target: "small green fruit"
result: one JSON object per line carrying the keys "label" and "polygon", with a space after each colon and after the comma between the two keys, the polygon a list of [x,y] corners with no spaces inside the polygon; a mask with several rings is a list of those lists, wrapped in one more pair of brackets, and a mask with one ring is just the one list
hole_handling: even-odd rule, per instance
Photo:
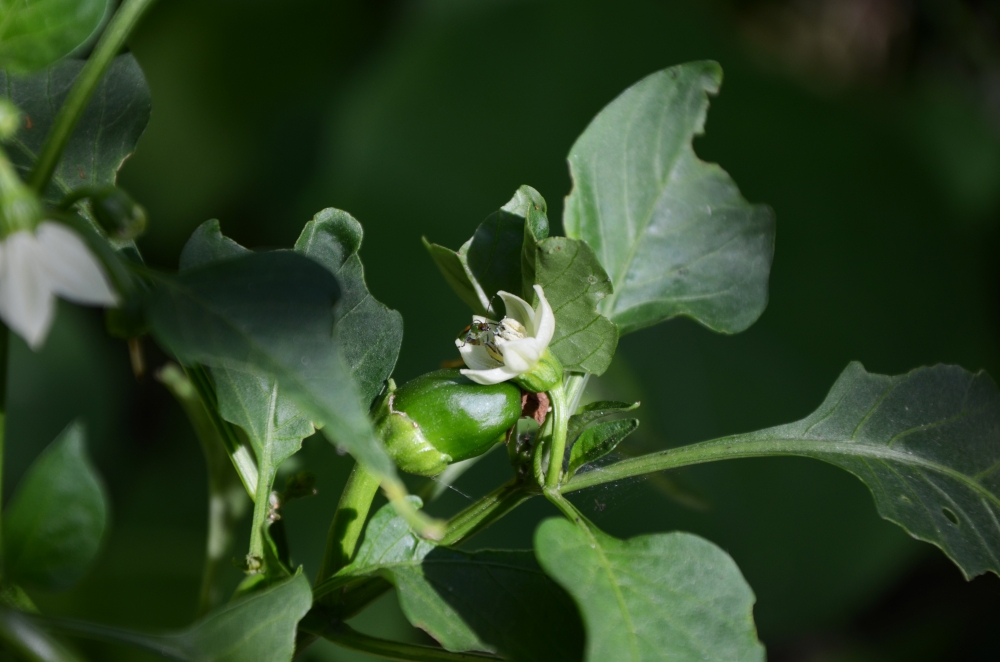
{"label": "small green fruit", "polygon": [[515,386],[507,382],[491,385],[479,385],[461,375],[458,370],[440,370],[420,376],[397,389],[391,379],[388,391],[375,415],[375,425],[387,449],[402,471],[419,475],[430,476],[438,474],[451,463],[480,455],[504,438],[506,432],[518,419],[521,413],[521,391]]}

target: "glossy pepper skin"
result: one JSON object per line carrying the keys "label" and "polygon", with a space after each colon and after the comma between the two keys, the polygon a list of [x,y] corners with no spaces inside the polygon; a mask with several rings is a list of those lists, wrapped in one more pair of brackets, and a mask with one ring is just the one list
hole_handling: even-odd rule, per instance
{"label": "glossy pepper skin", "polygon": [[476,384],[455,370],[440,370],[420,376],[397,389],[392,381],[375,415],[375,425],[388,451],[402,471],[419,475],[430,476],[438,474],[451,463],[477,456],[487,451],[496,443],[503,440],[506,432],[518,419],[521,413],[521,391],[515,386],[506,382],[490,385]]}

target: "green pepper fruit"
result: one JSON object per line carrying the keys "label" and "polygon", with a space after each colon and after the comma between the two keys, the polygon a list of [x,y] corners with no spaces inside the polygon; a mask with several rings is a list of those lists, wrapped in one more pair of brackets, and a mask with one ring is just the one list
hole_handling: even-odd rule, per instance
{"label": "green pepper fruit", "polygon": [[506,382],[490,385],[479,385],[461,375],[459,370],[440,370],[420,376],[397,389],[393,381],[389,379],[389,388],[375,414],[376,428],[388,451],[402,471],[430,477],[441,472],[451,463],[481,455],[504,438],[507,430],[516,423],[521,413],[521,391],[515,386]]}

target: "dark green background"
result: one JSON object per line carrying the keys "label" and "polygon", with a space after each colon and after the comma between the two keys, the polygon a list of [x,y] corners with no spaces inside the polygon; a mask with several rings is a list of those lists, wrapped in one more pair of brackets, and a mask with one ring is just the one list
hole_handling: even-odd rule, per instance
{"label": "dark green background", "polygon": [[[967,80],[914,56],[868,79],[795,73],[746,39],[746,7],[721,3],[552,1],[333,2],[321,0],[161,0],[129,43],[153,89],[153,118],[120,182],[149,210],[152,226],[139,245],[156,266],[173,268],[187,235],[207,218],[220,218],[224,232],[250,247],[289,246],[315,211],[330,205],[352,212],[367,231],[362,255],[374,295],[403,313],[407,330],[395,378],[402,382],[455,357],[451,339],[469,317],[420,246],[420,236],[455,248],[522,183],[544,194],[556,227],[570,183],[564,155],[592,116],[625,87],[654,70],[691,59],[718,59],[727,75],[695,149],[730,172],[750,201],[772,204],[778,220],[770,304],[760,321],[740,336],[720,337],[688,321],[675,321],[625,337],[615,366],[595,387],[604,395],[642,399],[640,432],[627,443],[634,449],[656,449],[796,420],[817,406],[843,366],[857,358],[872,372],[899,373],[920,365],[948,362],[1000,375],[1000,261],[1000,133]],[[867,488],[843,471],[804,459],[772,459],[719,464],[581,494],[574,500],[601,526],[617,536],[682,528],[709,538],[733,555],[757,595],[756,619],[771,660],[985,660],[1000,657],[993,630],[1000,603],[1000,581],[993,575],[967,583],[941,554],[878,517]],[[88,423],[93,456],[113,495],[112,530],[95,570],[70,594],[36,596],[45,607],[102,622],[152,629],[180,626],[192,619],[206,522],[205,472],[191,428],[155,380],[134,381],[123,344],[104,337],[100,315],[65,305],[45,350],[34,356],[17,340],[14,350],[5,492],[44,445],[78,414]],[[317,473],[319,497],[290,505],[286,517],[294,557],[313,573],[349,461],[317,437],[292,461]],[[472,542],[473,546],[527,548],[536,521],[556,511],[533,501]],[[433,508],[445,515],[504,479],[506,461],[496,452]],[[363,630],[418,640],[389,596],[358,622]],[[309,654],[315,661],[369,659],[321,644]],[[86,646],[94,659],[140,660],[132,651]],[[165,358],[147,341],[148,358],[155,368]],[[911,28],[911,46],[927,32]]]}

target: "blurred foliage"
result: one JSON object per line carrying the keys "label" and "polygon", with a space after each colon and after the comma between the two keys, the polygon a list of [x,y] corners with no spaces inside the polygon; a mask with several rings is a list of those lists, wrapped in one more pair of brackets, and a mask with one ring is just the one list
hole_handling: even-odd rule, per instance
{"label": "blurred foliage", "polygon": [[[640,400],[642,426],[622,447],[656,449],[795,420],[814,410],[848,360],[860,359],[868,370],[897,375],[919,365],[950,361],[1000,377],[1000,159],[995,16],[977,2],[850,2],[851,8],[875,7],[883,22],[884,49],[856,44],[828,23],[833,2],[683,2],[560,0],[322,2],[318,0],[172,0],[157,4],[130,43],[154,95],[152,120],[120,182],[149,213],[150,230],[139,243],[150,262],[173,269],[188,234],[207,218],[220,218],[225,232],[247,246],[290,246],[312,213],[328,205],[347,210],[365,226],[363,257],[372,294],[405,316],[405,339],[395,378],[401,383],[454,357],[452,339],[469,317],[420,246],[420,236],[456,247],[522,183],[544,194],[555,229],[570,185],[565,153],[593,115],[625,87],[662,66],[705,57],[720,61],[726,77],[695,150],[726,168],[750,201],[769,203],[777,215],[777,242],[768,309],[754,326],[736,337],[718,336],[688,321],[673,321],[623,338],[618,360],[593,388],[593,397]],[[943,556],[879,518],[866,487],[841,470],[802,458],[706,464],[670,476],[577,494],[573,500],[612,536],[681,529],[705,536],[731,553],[757,595],[756,618],[771,660],[952,660],[996,657],[989,616],[1000,608],[1000,579],[987,575],[967,584]],[[131,377],[125,344],[104,337],[99,316],[64,305],[47,348],[36,356],[14,341],[6,489],[69,421],[83,413],[93,456],[111,494],[111,534],[93,572],[71,593],[34,596],[42,606],[112,624],[162,630],[191,622],[197,599],[207,513],[205,471],[192,430],[160,384]],[[283,514],[293,555],[313,575],[349,460],[314,438],[285,467],[315,472],[319,496],[291,504]],[[535,499],[471,542],[470,547],[529,547],[534,523],[554,510]],[[461,478],[431,510],[446,515],[497,484],[510,469],[496,452]],[[788,45],[810,30],[831,31],[856,65],[832,70],[822,52],[807,66],[790,66],[804,57]],[[388,596],[357,620],[359,629],[420,641]],[[80,643],[80,649],[101,660],[145,660],[132,651]],[[313,660],[371,659],[322,644],[308,655]],[[694,510],[663,494],[680,489],[708,507]],[[657,508],[634,512],[641,499],[657,495]],[[147,342],[150,366],[164,360]]]}

